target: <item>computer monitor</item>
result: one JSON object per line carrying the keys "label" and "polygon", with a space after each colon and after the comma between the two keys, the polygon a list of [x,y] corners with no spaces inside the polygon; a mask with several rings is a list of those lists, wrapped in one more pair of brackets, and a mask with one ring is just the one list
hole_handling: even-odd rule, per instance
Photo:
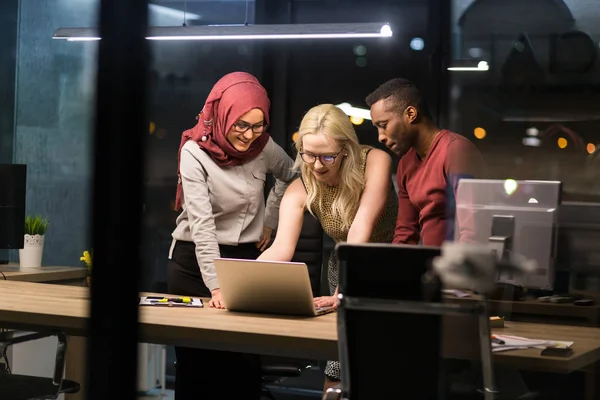
{"label": "computer monitor", "polygon": [[571,285],[575,287],[580,286],[585,287],[585,282],[577,282],[581,280],[585,280],[593,277],[600,278],[600,233],[600,203],[568,202],[563,202],[559,208],[558,219],[558,233],[557,270],[568,274],[572,280]]}
{"label": "computer monitor", "polygon": [[498,276],[498,283],[505,283],[540,290],[552,290],[554,284],[556,255],[558,207],[561,203],[562,185],[560,181],[495,180],[461,179],[458,185],[456,196],[456,211],[454,240],[461,242],[479,243],[487,246],[501,258],[505,258],[514,253],[536,261],[538,268],[533,274],[517,277],[504,272]]}
{"label": "computer monitor", "polygon": [[0,249],[21,249],[24,245],[25,202],[26,198],[26,181],[27,169],[26,165],[18,164],[0,164]]}

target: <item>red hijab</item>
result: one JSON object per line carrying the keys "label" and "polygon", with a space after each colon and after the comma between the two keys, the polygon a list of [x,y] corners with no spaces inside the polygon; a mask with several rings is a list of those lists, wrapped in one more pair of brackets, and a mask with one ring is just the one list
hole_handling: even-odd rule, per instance
{"label": "red hijab", "polygon": [[270,136],[265,132],[258,137],[246,152],[240,152],[233,147],[226,137],[233,124],[243,115],[253,109],[260,109],[264,115],[265,123],[269,124],[269,114],[270,102],[265,89],[253,75],[243,72],[233,72],[222,77],[213,87],[198,118],[198,123],[192,128],[183,132],[178,155],[178,180],[175,210],[180,210],[183,192],[180,175],[180,169],[181,149],[188,140],[194,140],[220,167],[232,166],[244,164],[258,156],[268,142]]}

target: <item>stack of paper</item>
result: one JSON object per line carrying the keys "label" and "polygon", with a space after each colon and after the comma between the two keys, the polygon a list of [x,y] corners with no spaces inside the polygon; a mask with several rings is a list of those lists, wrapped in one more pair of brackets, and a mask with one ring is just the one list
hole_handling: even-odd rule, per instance
{"label": "stack of paper", "polygon": [[496,343],[492,340],[492,351],[497,352],[528,348],[536,348],[543,349],[547,347],[556,347],[567,348],[572,346],[573,342],[551,340],[535,339],[531,339],[523,337],[504,335],[494,335],[495,338],[505,343],[503,344]]}
{"label": "stack of paper", "polygon": [[468,293],[460,290],[454,289],[445,289],[441,291],[445,294],[452,295],[453,295],[460,298],[468,297],[471,295]]}

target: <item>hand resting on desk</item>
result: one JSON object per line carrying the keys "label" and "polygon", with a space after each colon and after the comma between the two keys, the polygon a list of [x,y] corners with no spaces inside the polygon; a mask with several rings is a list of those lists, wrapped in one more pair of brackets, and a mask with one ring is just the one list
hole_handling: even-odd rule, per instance
{"label": "hand resting on desk", "polygon": [[213,308],[217,308],[221,309],[225,308],[225,304],[223,300],[222,299],[221,293],[219,288],[215,289],[211,292],[212,296],[210,301],[209,302],[209,307]]}
{"label": "hand resting on desk", "polygon": [[335,296],[321,296],[323,297],[318,297],[314,298],[314,304],[316,308],[330,307],[337,308],[338,304],[338,298]]}

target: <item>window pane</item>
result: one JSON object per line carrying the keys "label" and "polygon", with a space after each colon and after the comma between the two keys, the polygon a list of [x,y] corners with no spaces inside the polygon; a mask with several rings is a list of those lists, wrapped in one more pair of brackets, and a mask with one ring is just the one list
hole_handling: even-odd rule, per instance
{"label": "window pane", "polygon": [[[18,49],[16,95],[16,123],[13,162],[28,164],[27,203],[26,213],[46,216],[51,221],[46,235],[43,259],[43,265],[79,265],[79,257],[88,244],[89,220],[88,216],[92,153],[91,132],[93,120],[97,42],[70,42],[51,39],[56,28],[78,26],[85,27],[97,25],[97,1],[50,1],[22,0],[18,36]],[[17,251],[11,257],[16,262]]]}

